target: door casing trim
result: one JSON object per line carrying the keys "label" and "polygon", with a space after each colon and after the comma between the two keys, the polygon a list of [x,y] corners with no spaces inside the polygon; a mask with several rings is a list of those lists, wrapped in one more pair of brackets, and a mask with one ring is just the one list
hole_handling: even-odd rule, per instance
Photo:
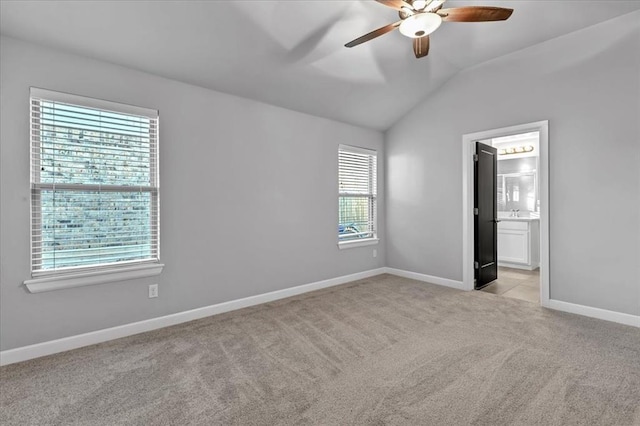
{"label": "door casing trim", "polygon": [[474,254],[474,230],[473,201],[474,170],[473,157],[475,153],[475,146],[474,142],[492,138],[530,132],[539,132],[540,165],[539,176],[540,206],[540,302],[543,307],[550,307],[549,256],[549,126],[548,120],[535,122],[471,133],[462,136],[462,157],[463,213],[463,289],[468,290],[474,290],[474,272],[473,268]]}

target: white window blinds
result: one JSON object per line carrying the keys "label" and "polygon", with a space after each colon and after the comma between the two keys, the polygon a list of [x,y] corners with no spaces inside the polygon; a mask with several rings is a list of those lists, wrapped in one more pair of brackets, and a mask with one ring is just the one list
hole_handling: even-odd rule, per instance
{"label": "white window blinds", "polygon": [[59,272],[116,267],[122,264],[157,261],[159,257],[158,183],[158,115],[157,111],[44,90],[31,88],[31,101],[32,276],[36,276]]}
{"label": "white window blinds", "polygon": [[338,235],[339,241],[347,241],[365,238],[375,238],[376,230],[377,158],[375,151],[343,145],[339,146],[339,212]]}

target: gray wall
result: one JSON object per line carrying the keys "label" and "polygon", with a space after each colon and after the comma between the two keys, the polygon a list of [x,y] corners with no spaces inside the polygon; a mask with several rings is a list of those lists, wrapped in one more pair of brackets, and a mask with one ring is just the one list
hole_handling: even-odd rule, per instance
{"label": "gray wall", "polygon": [[[82,57],[70,55],[3,37],[0,46],[1,105],[0,162],[1,215],[0,272],[0,346],[3,350],[151,318],[384,266],[384,192],[379,184],[379,221],[381,245],[342,250],[337,248],[337,150],[340,143],[372,148],[379,151],[379,180],[384,182],[383,137],[380,133],[231,96]],[[34,294],[28,294],[21,282],[30,277],[29,228],[29,114],[28,101],[30,85],[160,110],[161,259],[167,266],[160,277]],[[147,284],[159,282],[159,299],[147,299]],[[378,248],[378,257],[373,259],[372,248]]]}
{"label": "gray wall", "polygon": [[387,132],[387,266],[457,280],[462,280],[462,134],[548,119],[550,124],[550,282],[552,299],[632,314],[640,313],[640,11],[532,47],[486,63],[460,73]]}

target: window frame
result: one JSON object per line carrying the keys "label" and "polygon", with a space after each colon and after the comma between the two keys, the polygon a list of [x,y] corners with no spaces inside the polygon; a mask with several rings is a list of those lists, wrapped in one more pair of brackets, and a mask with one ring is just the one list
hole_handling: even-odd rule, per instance
{"label": "window frame", "polygon": [[[373,210],[370,214],[373,216],[372,223],[371,237],[340,241],[338,233],[338,249],[346,249],[379,244],[379,240],[378,235],[377,216],[377,205],[378,197],[377,192],[378,180],[377,167],[378,157],[376,149],[365,148],[344,144],[340,144],[338,148],[338,204],[339,206],[341,197],[350,195],[347,193],[342,193],[340,189],[340,182],[339,178],[340,172],[340,152],[347,152],[368,155],[374,157],[374,164],[375,170],[371,171],[368,178],[372,180],[371,185],[372,192],[365,194],[357,194],[371,200],[371,205],[368,207]],[[340,216],[338,207],[338,227],[340,224]]]}
{"label": "window frame", "polygon": [[[156,110],[33,87],[31,87],[29,96],[30,124],[29,130],[30,164],[30,191],[32,199],[30,206],[30,260],[31,278],[23,282],[31,293],[117,281],[160,275],[164,266],[160,261],[160,218],[159,205],[160,193],[159,170],[159,114]],[[77,183],[51,183],[41,182],[40,175],[41,159],[34,159],[34,152],[40,152],[40,134],[34,130],[34,125],[38,118],[34,118],[34,105],[40,105],[43,101],[62,103],[105,111],[146,117],[153,121],[155,128],[155,135],[149,143],[153,152],[149,159],[151,182],[149,186],[106,185]],[[155,243],[151,258],[96,264],[83,266],[63,267],[46,270],[35,268],[34,245],[42,243],[42,230],[37,228],[36,215],[40,215],[41,201],[36,201],[41,195],[43,190],[91,191],[150,192],[151,224],[150,238]]]}

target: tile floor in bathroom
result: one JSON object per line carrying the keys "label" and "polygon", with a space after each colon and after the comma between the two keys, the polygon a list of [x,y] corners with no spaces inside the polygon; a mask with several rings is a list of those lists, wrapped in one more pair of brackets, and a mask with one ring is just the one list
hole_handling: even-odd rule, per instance
{"label": "tile floor in bathroom", "polygon": [[498,272],[498,279],[481,290],[482,291],[494,294],[501,296],[514,298],[524,300],[535,303],[539,303],[540,285],[540,274],[539,269],[532,271],[517,269],[513,268],[499,267]]}

